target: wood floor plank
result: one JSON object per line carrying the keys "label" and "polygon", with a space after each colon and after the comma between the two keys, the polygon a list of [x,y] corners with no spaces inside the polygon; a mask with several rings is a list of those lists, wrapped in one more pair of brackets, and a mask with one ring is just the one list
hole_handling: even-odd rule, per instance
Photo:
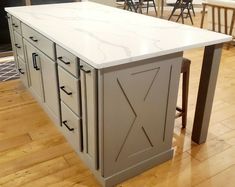
{"label": "wood floor plank", "polygon": [[91,173],[87,168],[82,165],[75,165],[70,167],[59,171],[45,177],[41,178],[37,180],[32,181],[26,184],[24,184],[24,187],[33,187],[31,186],[43,187],[56,184],[60,182],[66,181],[68,178],[68,181],[71,177],[76,176],[76,178],[81,180],[85,177],[89,175],[91,175]]}
{"label": "wood floor plank", "polygon": [[16,136],[14,137],[1,140],[0,141],[0,152],[6,151],[6,150],[10,149],[23,145],[30,143],[32,140],[30,136],[28,135],[30,134],[24,134],[22,135]]}
{"label": "wood floor plank", "polygon": [[47,121],[47,122],[43,124],[45,125],[39,126],[39,127],[28,130],[28,134],[30,135],[31,139],[35,141],[36,140],[44,139],[45,138],[52,137],[57,135],[61,135],[61,134],[54,124],[50,121]]}
{"label": "wood floor plank", "polygon": [[0,177],[2,177],[21,170],[28,167],[32,166],[39,163],[44,162],[62,155],[68,153],[72,151],[70,146],[66,143],[64,143],[62,144],[35,152],[32,153],[18,158],[10,161],[6,162],[0,164]]}
{"label": "wood floor plank", "polygon": [[194,186],[197,187],[224,187],[222,186],[230,187],[234,187],[235,185],[235,165],[232,166],[226,169],[222,172],[206,180],[198,185]]}
{"label": "wood floor plank", "polygon": [[212,156],[222,152],[227,149],[231,147],[231,145],[226,142],[225,141],[221,139],[216,138],[211,140],[210,140],[205,144],[195,146],[187,151],[192,157],[198,160],[203,161],[211,157]]}
{"label": "wood floor plank", "polygon": [[69,166],[67,162],[65,161],[63,157],[57,157],[57,158],[47,161],[34,165],[33,166],[19,171],[11,174],[4,177],[0,178],[0,186],[3,187],[12,187],[23,186],[24,184],[52,174],[56,172],[64,169],[68,167]]}
{"label": "wood floor plank", "polygon": [[75,152],[71,152],[71,153],[64,155],[64,158],[70,166],[76,165],[77,164],[81,164],[82,161],[81,161],[79,157]]}
{"label": "wood floor plank", "polygon": [[47,125],[51,122],[49,118],[43,110],[42,112],[42,110],[37,103],[33,103],[25,105],[18,107],[9,109],[4,111],[0,111],[0,122],[1,120],[0,127],[0,139],[5,139],[14,136],[20,135],[26,133],[31,130],[36,129],[41,126]]}
{"label": "wood floor plank", "polygon": [[28,155],[32,154],[39,151],[65,143],[65,140],[63,136],[59,135],[59,136],[52,137],[48,137],[45,139],[41,139],[37,141],[34,141],[25,145],[14,148],[4,151],[0,152],[0,164],[6,162],[22,157]]}

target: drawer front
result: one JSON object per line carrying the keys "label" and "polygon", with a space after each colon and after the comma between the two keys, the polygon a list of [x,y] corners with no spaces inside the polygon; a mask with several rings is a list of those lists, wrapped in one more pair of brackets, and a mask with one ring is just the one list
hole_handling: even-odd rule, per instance
{"label": "drawer front", "polygon": [[65,105],[62,101],[61,104],[62,122],[61,126],[62,132],[66,138],[69,143],[77,152],[82,150],[81,142],[81,130],[80,119]]}
{"label": "drawer front", "polygon": [[22,36],[18,34],[18,33],[14,31],[15,43],[14,44],[16,48],[17,54],[21,59],[25,60],[24,54],[23,43]]}
{"label": "drawer front", "polygon": [[80,95],[79,90],[80,92],[79,85],[79,81],[63,69],[62,67],[58,66],[59,79],[60,95],[62,101],[75,113],[79,116],[80,116]]}
{"label": "drawer front", "polygon": [[61,47],[57,45],[56,46],[57,60],[58,64],[62,66],[62,67],[68,71],[76,77],[78,77],[78,65],[79,67],[78,58],[76,56],[67,51]]}
{"label": "drawer front", "polygon": [[21,33],[22,35],[21,24],[20,20],[19,20],[16,18],[12,16],[12,24],[13,30],[17,31],[20,35]]}
{"label": "drawer front", "polygon": [[28,87],[28,83],[27,70],[26,63],[22,60],[19,58],[18,61],[18,69],[20,76],[20,78],[23,83],[26,87]]}
{"label": "drawer front", "polygon": [[50,40],[45,37],[36,31],[24,24],[22,24],[22,31],[24,38],[34,45],[35,46],[52,59],[55,60],[54,49],[54,43]]}

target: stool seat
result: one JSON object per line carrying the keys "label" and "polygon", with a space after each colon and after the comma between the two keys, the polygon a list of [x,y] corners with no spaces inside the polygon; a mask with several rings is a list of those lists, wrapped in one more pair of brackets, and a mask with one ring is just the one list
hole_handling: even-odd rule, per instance
{"label": "stool seat", "polygon": [[178,112],[176,116],[176,118],[182,117],[182,128],[185,128],[187,123],[187,116],[188,100],[188,96],[189,82],[189,78],[190,70],[191,60],[187,59],[188,58],[183,58],[181,68],[181,73],[183,74],[182,89],[182,107],[178,107],[177,105],[176,109]]}

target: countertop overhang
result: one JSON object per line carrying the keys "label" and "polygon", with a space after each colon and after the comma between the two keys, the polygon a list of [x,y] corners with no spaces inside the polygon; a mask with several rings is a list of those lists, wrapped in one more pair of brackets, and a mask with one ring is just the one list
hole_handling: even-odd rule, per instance
{"label": "countertop overhang", "polygon": [[21,7],[5,8],[6,11],[51,40],[69,51],[92,66],[98,69],[124,64],[136,61],[160,56],[200,47],[207,46],[230,41],[233,38],[230,36],[210,31],[165,20],[153,17],[135,13],[91,2],[77,2],[73,3],[55,4],[45,5],[27,6]]}

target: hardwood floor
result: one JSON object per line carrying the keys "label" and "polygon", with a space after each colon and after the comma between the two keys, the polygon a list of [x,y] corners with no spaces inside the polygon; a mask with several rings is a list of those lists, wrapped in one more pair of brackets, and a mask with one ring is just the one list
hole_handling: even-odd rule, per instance
{"label": "hardwood floor", "polygon": [[[67,143],[51,121],[25,88],[22,85],[19,80],[11,81],[0,83],[0,187],[15,187],[19,186],[36,187],[43,187],[47,186],[56,187],[61,186],[96,187],[100,186],[96,179]],[[229,50],[224,49],[220,69],[216,92],[211,119],[208,139],[206,143],[201,145],[194,144],[191,140],[191,133],[201,65],[203,49],[198,49],[186,51],[184,55],[192,60],[191,68],[189,98],[189,109],[188,124],[186,130],[181,130],[180,118],[176,120],[173,144],[175,152],[173,159],[149,170],[129,180],[122,183],[118,187],[182,187],[188,187],[192,186],[199,187],[234,187],[235,181],[235,72],[235,46]]]}

